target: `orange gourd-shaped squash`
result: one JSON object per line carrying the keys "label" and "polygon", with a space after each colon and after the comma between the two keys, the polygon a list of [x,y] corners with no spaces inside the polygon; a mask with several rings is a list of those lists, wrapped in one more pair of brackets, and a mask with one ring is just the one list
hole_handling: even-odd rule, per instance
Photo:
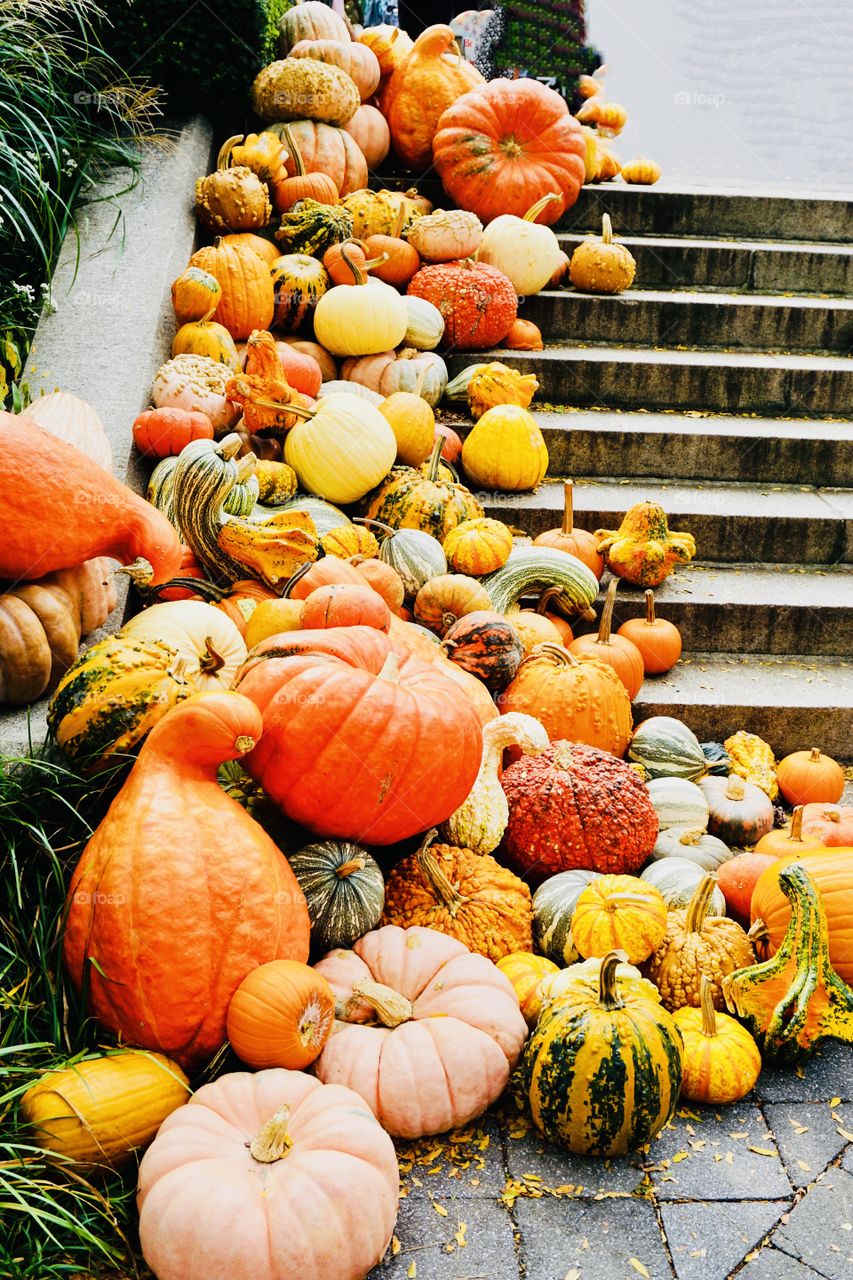
{"label": "orange gourd-shaped squash", "polygon": [[598,541],[591,532],[573,526],[573,482],[568,480],[564,482],[564,500],[563,515],[561,527],[548,530],[534,538],[534,545],[547,546],[564,551],[581,560],[594,574],[600,580],[604,571],[604,560],[598,550]]}
{"label": "orange gourd-shaped squash", "polygon": [[303,1070],[313,1062],[322,1050],[331,1033],[334,1020],[334,997],[328,983],[313,969],[299,961],[280,959],[271,961],[251,971],[239,985],[230,1002],[227,1018],[227,1033],[233,1049],[244,1062],[255,1069],[274,1067]]}
{"label": "orange gourd-shaped squash", "polygon": [[321,587],[312,592],[304,602],[301,619],[301,627],[307,629],[365,625],[387,633],[390,628],[391,614],[388,605],[376,591],[366,584],[360,586],[347,583],[338,583]]}
{"label": "orange gourd-shaped squash", "polygon": [[263,829],[217,785],[217,767],[250,751],[262,733],[262,719],[248,698],[225,692],[194,695],[168,712],[151,731],[128,778],[85,849],[70,883],[62,959],[77,989],[86,989],[89,1012],[107,1029],[129,1043],[167,1053],[188,1070],[204,1064],[225,1041],[227,1008],[235,989],[250,970],[275,958],[307,960],[310,926],[305,901],[287,861]]}
{"label": "orange gourd-shaped squash", "polygon": [[191,256],[190,264],[209,272],[220,284],[222,293],[212,318],[226,328],[235,340],[247,339],[254,329],[268,330],[272,322],[274,307],[273,283],[268,263],[243,245],[228,244],[218,238],[213,245],[204,246]]}
{"label": "orange gourd-shaped squash", "polygon": [[613,612],[618,583],[614,577],[609,584],[597,634],[585,635],[573,640],[569,646],[569,652],[576,656],[589,655],[595,657],[611,666],[622,682],[631,700],[637,695],[643,682],[644,666],[641,653],[632,641],[618,634],[611,634]]}
{"label": "orange gourd-shaped squash", "polygon": [[493,80],[481,91],[467,93],[447,109],[438,122],[433,147],[435,163],[445,189],[457,204],[476,213],[485,224],[504,213],[520,217],[548,192],[561,196],[544,208],[537,221],[549,224],[556,222],[567,208],[575,203],[585,176],[583,131],[570,114],[560,94],[531,78]]}
{"label": "orange gourd-shaped squash", "polygon": [[[247,759],[247,768],[289,817],[321,835],[342,837],[370,844],[391,844],[447,819],[463,801],[477,776],[482,750],[481,723],[472,703],[437,666],[395,650],[389,637],[372,627],[358,626],[289,633],[260,643],[245,666],[238,686],[262,709],[264,736]],[[454,743],[452,769],[447,766],[447,741]]]}
{"label": "orange gourd-shaped squash", "polygon": [[163,514],[78,449],[23,416],[0,412],[0,452],[4,458],[0,474],[0,509],[3,519],[3,535],[0,541],[0,579],[35,580],[52,571],[76,567],[93,558],[107,556],[127,564],[141,557],[149,561],[154,571],[152,583],[162,583],[179,572],[183,551],[176,531]]}
{"label": "orange gourd-shaped squash", "polygon": [[646,618],[632,618],[621,625],[617,634],[631,641],[641,653],[645,674],[662,674],[672,669],[681,656],[682,648],[682,639],[678,628],[670,622],[656,616],[653,590],[647,589],[645,593],[646,609]]}
{"label": "orange gourd-shaped squash", "polygon": [[407,293],[427,300],[437,307],[445,322],[443,346],[459,350],[484,349],[500,344],[516,317],[518,301],[514,287],[504,273],[495,268],[469,260],[429,265],[418,270],[408,285]]}
{"label": "orange gourd-shaped squash", "polygon": [[139,1168],[140,1242],[146,1262],[160,1280],[211,1280],[216,1275],[266,1280],[307,1280],[307,1276],[348,1280],[365,1275],[382,1258],[392,1234],[398,1206],[399,1173],[393,1144],[366,1106],[351,1090],[324,1085],[302,1072],[272,1069],[257,1073],[231,1072],[204,1086],[166,1120]]}
{"label": "orange gourd-shaped squash", "polygon": [[362,579],[368,583],[384,600],[393,614],[398,613],[403,605],[405,590],[401,577],[391,565],[377,559],[354,557],[352,561]]}
{"label": "orange gourd-shaped squash", "polygon": [[853,892],[853,847],[810,850],[778,859],[763,872],[754,889],[751,902],[751,926],[749,935],[760,958],[775,954],[782,942],[791,917],[791,903],[781,889],[780,872],[795,862],[803,868],[822,899],[828,930],[829,958],[837,974],[848,984],[853,984],[853,914],[850,909]]}
{"label": "orange gourd-shaped squash", "polygon": [[440,116],[459,97],[484,82],[484,78],[472,64],[465,61],[459,52],[451,52],[455,44],[455,34],[449,26],[437,24],[427,28],[417,39],[406,59],[396,67],[383,95],[382,109],[389,123],[393,148],[398,158],[407,166],[422,171],[431,165],[433,141]]}
{"label": "orange gourd-shaped squash", "polygon": [[844,769],[836,762],[815,747],[808,751],[801,751],[790,754],[780,761],[776,769],[776,776],[780,791],[788,802],[795,805],[803,805],[811,803],[823,803],[836,804],[841,798],[845,783]]}
{"label": "orange gourd-shaped squash", "polygon": [[563,739],[596,747],[619,756],[623,755],[631,735],[632,723],[630,700],[621,681],[613,669],[596,658],[577,659],[563,648],[550,644],[544,644],[534,649],[522,663],[516,677],[497,699],[500,712],[521,711],[541,721],[552,740]]}
{"label": "orange gourd-shaped squash", "polygon": [[667,907],[664,898],[656,887],[634,876],[603,875],[580,892],[572,917],[572,938],[577,949],[583,957],[602,957],[615,949],[625,951],[631,964],[638,964],[647,959],[663,940],[667,923]]}
{"label": "orange gourd-shaped squash", "polygon": [[385,926],[363,936],[350,951],[334,950],[316,965],[335,991],[341,1023],[313,1068],[320,1080],[348,1085],[364,1098],[388,1133],[408,1139],[446,1131],[478,1117],[502,1092],[519,1057],[527,1033],[516,995],[508,979],[484,956],[472,954],[461,942],[429,928]]}

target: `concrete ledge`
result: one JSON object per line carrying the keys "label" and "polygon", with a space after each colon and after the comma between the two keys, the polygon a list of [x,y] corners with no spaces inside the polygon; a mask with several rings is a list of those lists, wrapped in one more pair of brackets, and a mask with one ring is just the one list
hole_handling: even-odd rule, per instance
{"label": "concrete ledge", "polygon": [[[101,416],[113,450],[116,474],[140,492],[147,478],[132,451],[131,423],[148,403],[155,370],[168,357],[175,328],[169,286],[185,265],[196,244],[196,226],[192,203],[194,180],[209,170],[212,146],[212,127],[203,116],[172,123],[174,142],[167,148],[147,151],[138,185],[126,192],[126,173],[109,176],[100,190],[107,198],[84,208],[76,219],[79,236],[70,232],[62,248],[52,282],[55,310],[40,320],[24,375],[33,396],[59,388],[87,398]],[[0,754],[11,757],[24,754],[44,740],[47,697],[28,707],[0,711]],[[87,645],[120,627],[126,606],[125,586],[119,592],[119,604],[102,631],[87,638]]]}

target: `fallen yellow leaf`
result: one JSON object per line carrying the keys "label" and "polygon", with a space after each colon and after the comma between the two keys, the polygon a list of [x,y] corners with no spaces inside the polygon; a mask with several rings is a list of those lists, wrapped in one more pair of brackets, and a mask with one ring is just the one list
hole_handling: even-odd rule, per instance
{"label": "fallen yellow leaf", "polygon": [[776,1156],[776,1151],[771,1149],[754,1146],[749,1146],[747,1150],[763,1156],[772,1157]]}
{"label": "fallen yellow leaf", "polygon": [[637,1272],[647,1280],[649,1280],[650,1274],[647,1268],[637,1259],[631,1256],[628,1260],[630,1266]]}

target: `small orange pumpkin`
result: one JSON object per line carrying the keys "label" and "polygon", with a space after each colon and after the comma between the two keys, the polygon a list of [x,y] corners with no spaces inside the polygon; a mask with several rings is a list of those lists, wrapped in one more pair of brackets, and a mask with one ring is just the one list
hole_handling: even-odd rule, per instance
{"label": "small orange pumpkin", "polygon": [[387,604],[378,593],[366,584],[359,586],[347,583],[335,583],[315,589],[304,601],[300,625],[305,629],[324,629],[332,627],[369,626],[386,633],[390,630],[391,614]]}
{"label": "small orange pumpkin", "polygon": [[227,1033],[233,1049],[246,1064],[256,1069],[279,1067],[302,1071],[318,1057],[331,1033],[335,1016],[335,997],[327,981],[314,969],[297,961],[282,959],[271,961],[252,970],[242,981],[232,997],[227,1013]]}
{"label": "small orange pumpkin", "polygon": [[633,701],[640,689],[644,675],[643,657],[636,645],[629,639],[619,634],[611,634],[613,613],[619,580],[614,577],[609,584],[597,634],[584,635],[573,640],[569,646],[569,651],[576,656],[589,655],[599,658],[613,668],[625,687],[629,697]]}
{"label": "small orange pumpkin", "polygon": [[845,783],[844,769],[835,761],[821,752],[819,748],[814,747],[809,751],[795,752],[785,757],[776,767],[776,776],[780,791],[788,802],[795,805],[814,803],[836,804],[841,798]]}

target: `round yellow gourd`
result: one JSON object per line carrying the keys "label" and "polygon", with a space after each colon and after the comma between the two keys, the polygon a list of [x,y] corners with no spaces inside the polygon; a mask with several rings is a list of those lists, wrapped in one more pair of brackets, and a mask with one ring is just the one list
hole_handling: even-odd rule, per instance
{"label": "round yellow gourd", "polygon": [[485,517],[465,521],[453,528],[444,540],[443,547],[449,566],[456,572],[478,577],[494,572],[506,563],[513,548],[513,536],[509,528],[500,521]]}
{"label": "round yellow gourd", "polygon": [[544,478],[548,464],[548,452],[539,425],[527,410],[517,405],[496,405],[481,416],[465,440],[462,452],[462,464],[469,479],[485,488],[513,491],[533,490]]}
{"label": "round yellow gourd", "polygon": [[542,996],[541,985],[543,979],[560,973],[559,967],[552,961],[543,956],[530,952],[515,952],[503,957],[497,962],[497,966],[511,983],[518,999],[522,1014],[529,1027],[535,1026],[542,1006]]}
{"label": "round yellow gourd", "polygon": [[578,245],[572,256],[570,264],[570,278],[575,288],[584,292],[604,294],[615,294],[629,288],[633,281],[636,269],[636,262],[628,249],[613,240],[611,219],[608,214],[604,214],[602,220],[602,238],[588,237]]}
{"label": "round yellow gourd", "polygon": [[[363,497],[387,475],[396,457],[397,443],[391,426],[378,410],[361,398],[345,393],[334,393],[322,398],[313,410],[299,410],[307,418],[290,429],[285,442],[285,460],[296,471],[300,488],[335,504],[350,504]],[[364,291],[343,286],[347,292],[359,293]]]}
{"label": "round yellow gourd", "polygon": [[269,636],[299,629],[301,625],[302,601],[289,599],[277,599],[273,600],[263,600],[258,603],[247,621],[245,636],[247,648],[251,649]]}
{"label": "round yellow gourd", "polygon": [[[418,392],[407,392],[399,391],[387,396],[377,409],[390,424],[397,442],[397,462],[418,468],[431,455],[435,437],[435,416],[431,407]],[[424,375],[420,374],[419,387],[423,384]]]}
{"label": "round yellow gourd", "polygon": [[394,349],[403,341],[408,325],[408,313],[402,297],[394,288],[378,280],[362,276],[355,284],[334,286],[321,297],[314,312],[314,330],[316,341],[334,355],[347,357],[377,354]]}

